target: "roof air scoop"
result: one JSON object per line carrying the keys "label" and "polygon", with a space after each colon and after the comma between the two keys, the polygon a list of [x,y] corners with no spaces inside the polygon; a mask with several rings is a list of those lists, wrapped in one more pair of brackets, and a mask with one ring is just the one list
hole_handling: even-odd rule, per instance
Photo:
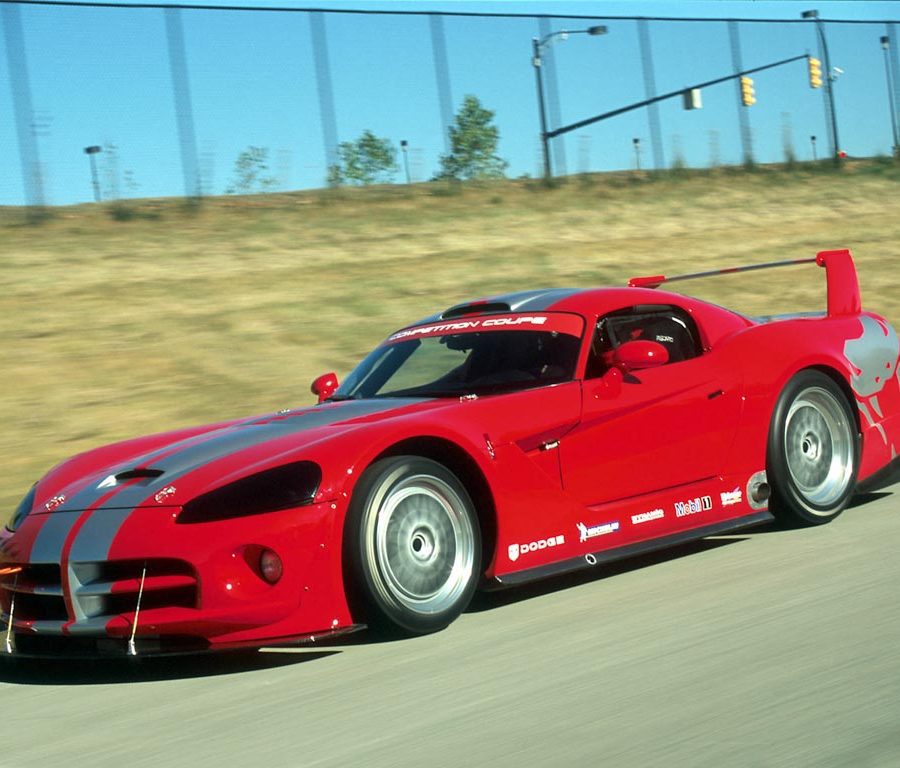
{"label": "roof air scoop", "polygon": [[510,304],[506,302],[486,301],[476,301],[455,306],[442,313],[441,319],[445,320],[475,314],[502,313],[509,313],[511,310]]}
{"label": "roof air scoop", "polygon": [[100,489],[113,488],[120,484],[128,481],[137,480],[136,485],[147,485],[153,480],[164,474],[164,470],[149,468],[135,468],[122,471],[118,473],[107,476],[96,488]]}

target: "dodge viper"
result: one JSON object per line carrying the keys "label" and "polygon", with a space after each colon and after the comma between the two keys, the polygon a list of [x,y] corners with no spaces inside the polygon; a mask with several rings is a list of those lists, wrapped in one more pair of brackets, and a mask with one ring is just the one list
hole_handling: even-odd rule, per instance
{"label": "dodge viper", "polygon": [[827,308],[821,313],[753,318],[659,287],[670,281],[709,274],[637,277],[621,288],[531,290],[459,304],[391,334],[340,383],[332,373],[313,382],[317,405],[134,439],[85,452],[59,464],[30,489],[0,534],[0,647],[9,655],[144,655],[311,642],[375,624],[416,635],[444,629],[465,609],[476,589],[509,586],[776,519],[791,526],[825,524],[840,514],[855,493],[891,482],[898,467],[900,393],[898,336],[883,317],[861,309],[856,269],[848,250],[803,259],[722,270],[728,272],[810,262],[825,268]]}

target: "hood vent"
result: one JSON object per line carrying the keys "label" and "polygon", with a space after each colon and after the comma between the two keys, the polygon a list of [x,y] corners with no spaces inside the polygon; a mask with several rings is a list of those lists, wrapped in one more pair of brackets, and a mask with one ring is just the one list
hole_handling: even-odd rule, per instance
{"label": "hood vent", "polygon": [[153,480],[164,474],[164,470],[149,468],[135,468],[133,469],[125,470],[114,475],[109,475],[98,485],[98,489],[102,489],[115,487],[121,483],[138,479],[137,485],[147,485]]}

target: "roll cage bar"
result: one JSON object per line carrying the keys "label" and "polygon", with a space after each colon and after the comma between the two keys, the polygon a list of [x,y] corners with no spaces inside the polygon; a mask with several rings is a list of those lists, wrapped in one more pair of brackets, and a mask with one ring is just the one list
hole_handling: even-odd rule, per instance
{"label": "roll cage bar", "polygon": [[693,279],[811,263],[826,268],[827,296],[827,316],[856,315],[861,311],[861,301],[857,273],[850,251],[845,249],[818,252],[814,258],[791,259],[743,266],[724,268],[672,276],[659,275],[634,277],[629,280],[628,286],[655,289],[666,283]]}

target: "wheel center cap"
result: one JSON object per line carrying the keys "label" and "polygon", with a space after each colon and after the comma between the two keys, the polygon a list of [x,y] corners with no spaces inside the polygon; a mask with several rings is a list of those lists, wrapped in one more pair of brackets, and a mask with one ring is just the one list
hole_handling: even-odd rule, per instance
{"label": "wheel center cap", "polygon": [[435,548],[435,543],[433,534],[429,529],[423,528],[418,528],[413,533],[410,539],[409,545],[412,557],[421,562],[427,562],[433,556]]}
{"label": "wheel center cap", "polygon": [[815,461],[820,456],[820,444],[816,436],[811,433],[807,433],[803,438],[801,442],[801,450],[804,456],[811,461]]}

